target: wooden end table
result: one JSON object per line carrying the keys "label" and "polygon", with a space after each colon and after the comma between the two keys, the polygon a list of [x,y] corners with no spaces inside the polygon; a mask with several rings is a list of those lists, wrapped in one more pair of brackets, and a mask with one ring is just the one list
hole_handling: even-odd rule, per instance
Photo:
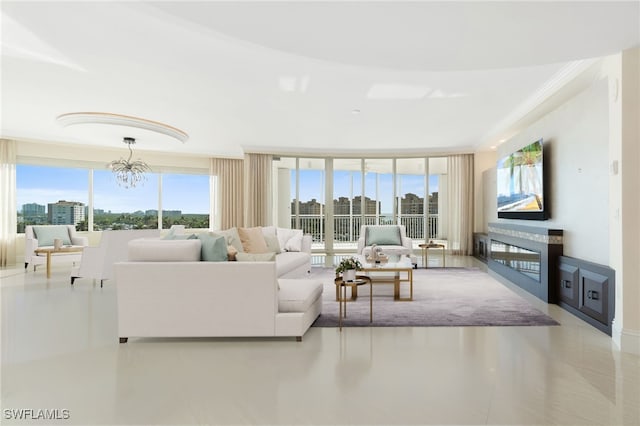
{"label": "wooden end table", "polygon": [[51,278],[51,256],[55,254],[66,253],[82,252],[84,247],[74,246],[64,246],[56,249],[52,247],[40,248],[33,251],[37,254],[46,254],[46,268],[47,278]]}

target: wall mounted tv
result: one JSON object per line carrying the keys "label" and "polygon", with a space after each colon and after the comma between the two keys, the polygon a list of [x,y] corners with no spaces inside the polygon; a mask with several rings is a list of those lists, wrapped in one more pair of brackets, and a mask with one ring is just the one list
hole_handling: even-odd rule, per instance
{"label": "wall mounted tv", "polygon": [[549,210],[545,200],[543,157],[543,143],[541,139],[522,148],[499,160],[497,164],[497,209],[499,218],[534,220],[545,220],[549,218]]}

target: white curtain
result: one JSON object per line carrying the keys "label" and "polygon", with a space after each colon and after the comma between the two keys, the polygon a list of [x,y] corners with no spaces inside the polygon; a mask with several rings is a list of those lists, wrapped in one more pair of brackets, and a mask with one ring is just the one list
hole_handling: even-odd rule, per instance
{"label": "white curtain", "polygon": [[449,248],[452,254],[459,255],[468,255],[472,254],[473,242],[473,204],[474,176],[473,169],[474,159],[472,154],[464,154],[462,155],[453,155],[448,157],[447,171],[448,175],[448,236]]}
{"label": "white curtain", "polygon": [[244,222],[246,227],[267,226],[272,224],[271,215],[272,185],[272,155],[266,154],[246,154],[244,162],[245,172],[244,180],[245,182],[245,202],[244,200],[245,211]]}
{"label": "white curtain", "polygon": [[16,219],[17,215],[16,196],[16,142],[11,140],[0,139],[0,266],[3,267],[15,264],[16,256],[16,248],[17,226]]}
{"label": "white curtain", "polygon": [[217,177],[217,187],[216,191],[217,197],[216,204],[218,207],[216,213],[220,215],[220,228],[225,229],[244,226],[244,197],[243,160],[236,159],[212,158],[210,162],[210,175]]}

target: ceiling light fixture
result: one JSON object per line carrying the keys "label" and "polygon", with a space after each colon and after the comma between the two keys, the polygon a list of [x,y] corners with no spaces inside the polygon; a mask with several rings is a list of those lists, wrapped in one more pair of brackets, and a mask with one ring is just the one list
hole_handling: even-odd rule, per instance
{"label": "ceiling light fixture", "polygon": [[129,152],[129,156],[127,160],[122,158],[113,161],[107,166],[112,170],[115,175],[117,184],[125,188],[135,188],[139,183],[143,183],[146,178],[145,173],[151,171],[151,168],[145,162],[138,160],[131,162],[131,160],[133,153],[131,145],[135,144],[135,139],[131,137],[124,137],[123,142],[128,145]]}
{"label": "ceiling light fixture", "polygon": [[60,115],[56,119],[59,123],[65,126],[80,124],[104,124],[125,126],[134,127],[159,133],[172,137],[184,143],[189,139],[189,135],[185,132],[172,126],[159,122],[137,117],[111,113],[99,112],[75,112]]}

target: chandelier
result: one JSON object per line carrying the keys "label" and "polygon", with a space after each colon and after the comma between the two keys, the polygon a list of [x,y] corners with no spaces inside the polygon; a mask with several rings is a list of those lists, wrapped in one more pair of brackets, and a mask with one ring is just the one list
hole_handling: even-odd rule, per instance
{"label": "chandelier", "polygon": [[123,142],[128,145],[129,152],[129,156],[126,160],[122,158],[112,161],[108,166],[113,172],[116,178],[118,185],[127,188],[135,188],[138,184],[143,183],[146,179],[145,173],[151,171],[151,169],[145,162],[138,160],[132,162],[131,160],[133,153],[131,145],[135,144],[135,138],[129,137],[124,137]]}

